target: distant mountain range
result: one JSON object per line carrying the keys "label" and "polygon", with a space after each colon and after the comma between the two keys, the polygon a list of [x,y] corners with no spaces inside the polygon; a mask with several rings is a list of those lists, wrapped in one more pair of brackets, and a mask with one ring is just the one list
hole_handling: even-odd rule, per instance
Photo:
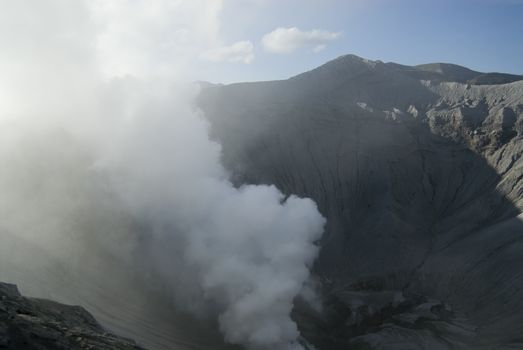
{"label": "distant mountain range", "polygon": [[523,76],[510,74],[493,72],[489,73],[483,73],[471,70],[465,67],[457,65],[445,63],[436,63],[413,66],[406,66],[393,63],[388,63],[388,65],[397,69],[403,73],[417,79],[447,82],[456,82],[475,85],[493,85],[511,83],[516,81],[523,80]]}

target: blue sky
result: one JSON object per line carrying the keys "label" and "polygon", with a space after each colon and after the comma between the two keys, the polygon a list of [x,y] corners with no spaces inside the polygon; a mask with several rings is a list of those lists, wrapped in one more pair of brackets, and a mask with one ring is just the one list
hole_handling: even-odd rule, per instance
{"label": "blue sky", "polygon": [[[315,67],[329,60],[344,54],[351,53],[367,58],[406,64],[417,64],[433,62],[447,62],[459,64],[480,71],[498,71],[519,74],[523,74],[523,0],[348,0],[344,1],[326,0],[224,0],[220,15],[220,35],[225,42],[248,41],[252,43],[253,59],[248,63],[216,62],[200,66],[201,79],[220,82],[282,79]],[[338,34],[336,39],[328,40],[321,51],[315,53],[310,45],[285,53],[269,52],[262,43],[263,36],[279,27],[284,28],[296,28],[304,32],[319,29]]]}
{"label": "blue sky", "polygon": [[[160,76],[228,83],[232,82],[283,79],[311,69],[339,56],[351,53],[370,59],[411,65],[434,62],[456,63],[480,71],[494,71],[523,74],[523,0],[151,0],[45,0],[13,1],[2,2],[0,13],[0,62],[9,60],[23,69],[23,62],[38,53],[41,62],[45,56],[55,65],[89,60],[108,77],[131,75],[143,77]],[[5,74],[14,74],[10,67]]]}

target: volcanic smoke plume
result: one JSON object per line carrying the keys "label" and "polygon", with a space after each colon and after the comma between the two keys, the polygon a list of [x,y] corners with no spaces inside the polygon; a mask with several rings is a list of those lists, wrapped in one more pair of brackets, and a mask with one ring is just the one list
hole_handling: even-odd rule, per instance
{"label": "volcanic smoke plume", "polygon": [[19,0],[3,2],[0,6],[0,156],[0,238],[16,237],[41,248],[65,262],[74,258],[77,265],[83,257],[96,258],[101,251],[125,262],[132,269],[161,280],[178,306],[195,313],[216,315],[226,340],[255,349],[278,349],[301,348],[297,343],[298,331],[290,317],[293,301],[308,278],[317,249],[314,243],[322,233],[324,220],[311,200],[291,196],[287,198],[273,186],[233,186],[220,162],[220,145],[208,138],[208,126],[202,113],[192,106],[199,89],[187,82],[191,77],[188,63],[198,50],[211,42],[218,23],[219,1],[114,1]]}

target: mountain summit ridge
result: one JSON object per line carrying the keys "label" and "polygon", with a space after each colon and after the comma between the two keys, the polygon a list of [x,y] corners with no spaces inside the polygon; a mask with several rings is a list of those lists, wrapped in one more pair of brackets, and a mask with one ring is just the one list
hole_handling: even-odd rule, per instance
{"label": "mountain summit ridge", "polygon": [[483,72],[475,71],[463,66],[451,63],[442,63],[444,62],[420,64],[411,66],[390,62],[385,63],[380,60],[371,60],[352,54],[346,54],[338,57],[310,71],[299,75],[311,73],[317,70],[329,69],[340,70],[342,66],[359,65],[365,65],[370,68],[387,67],[402,74],[404,74],[416,79],[456,82],[474,85],[496,85],[509,83],[521,80],[523,80],[523,75],[494,72]]}
{"label": "mountain summit ridge", "polygon": [[202,91],[198,103],[211,123],[211,136],[221,142],[224,162],[237,183],[274,184],[284,193],[313,198],[328,221],[315,271],[322,286],[325,314],[320,315],[299,306],[294,313],[303,335],[319,349],[367,348],[372,349],[509,349],[523,345],[518,337],[523,331],[523,278],[519,272],[523,267],[523,221],[520,215],[523,207],[523,80],[503,79],[489,85],[496,76],[475,72],[463,67],[437,64],[410,67],[347,55],[287,80],[211,87]]}

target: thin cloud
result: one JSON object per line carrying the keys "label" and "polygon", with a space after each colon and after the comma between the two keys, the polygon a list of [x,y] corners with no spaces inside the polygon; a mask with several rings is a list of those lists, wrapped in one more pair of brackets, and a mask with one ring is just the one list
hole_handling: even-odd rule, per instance
{"label": "thin cloud", "polygon": [[303,31],[295,27],[280,27],[265,35],[262,39],[262,43],[265,49],[269,52],[280,54],[290,53],[301,48],[311,48],[314,52],[318,52],[324,49],[327,44],[337,39],[342,34],[339,32],[333,32],[319,29],[315,29],[308,31]]}
{"label": "thin cloud", "polygon": [[213,62],[218,62],[241,63],[248,64],[252,62],[254,58],[254,54],[253,51],[254,47],[251,41],[239,41],[229,46],[224,46],[211,49],[204,52],[201,56],[202,59],[207,60]]}

